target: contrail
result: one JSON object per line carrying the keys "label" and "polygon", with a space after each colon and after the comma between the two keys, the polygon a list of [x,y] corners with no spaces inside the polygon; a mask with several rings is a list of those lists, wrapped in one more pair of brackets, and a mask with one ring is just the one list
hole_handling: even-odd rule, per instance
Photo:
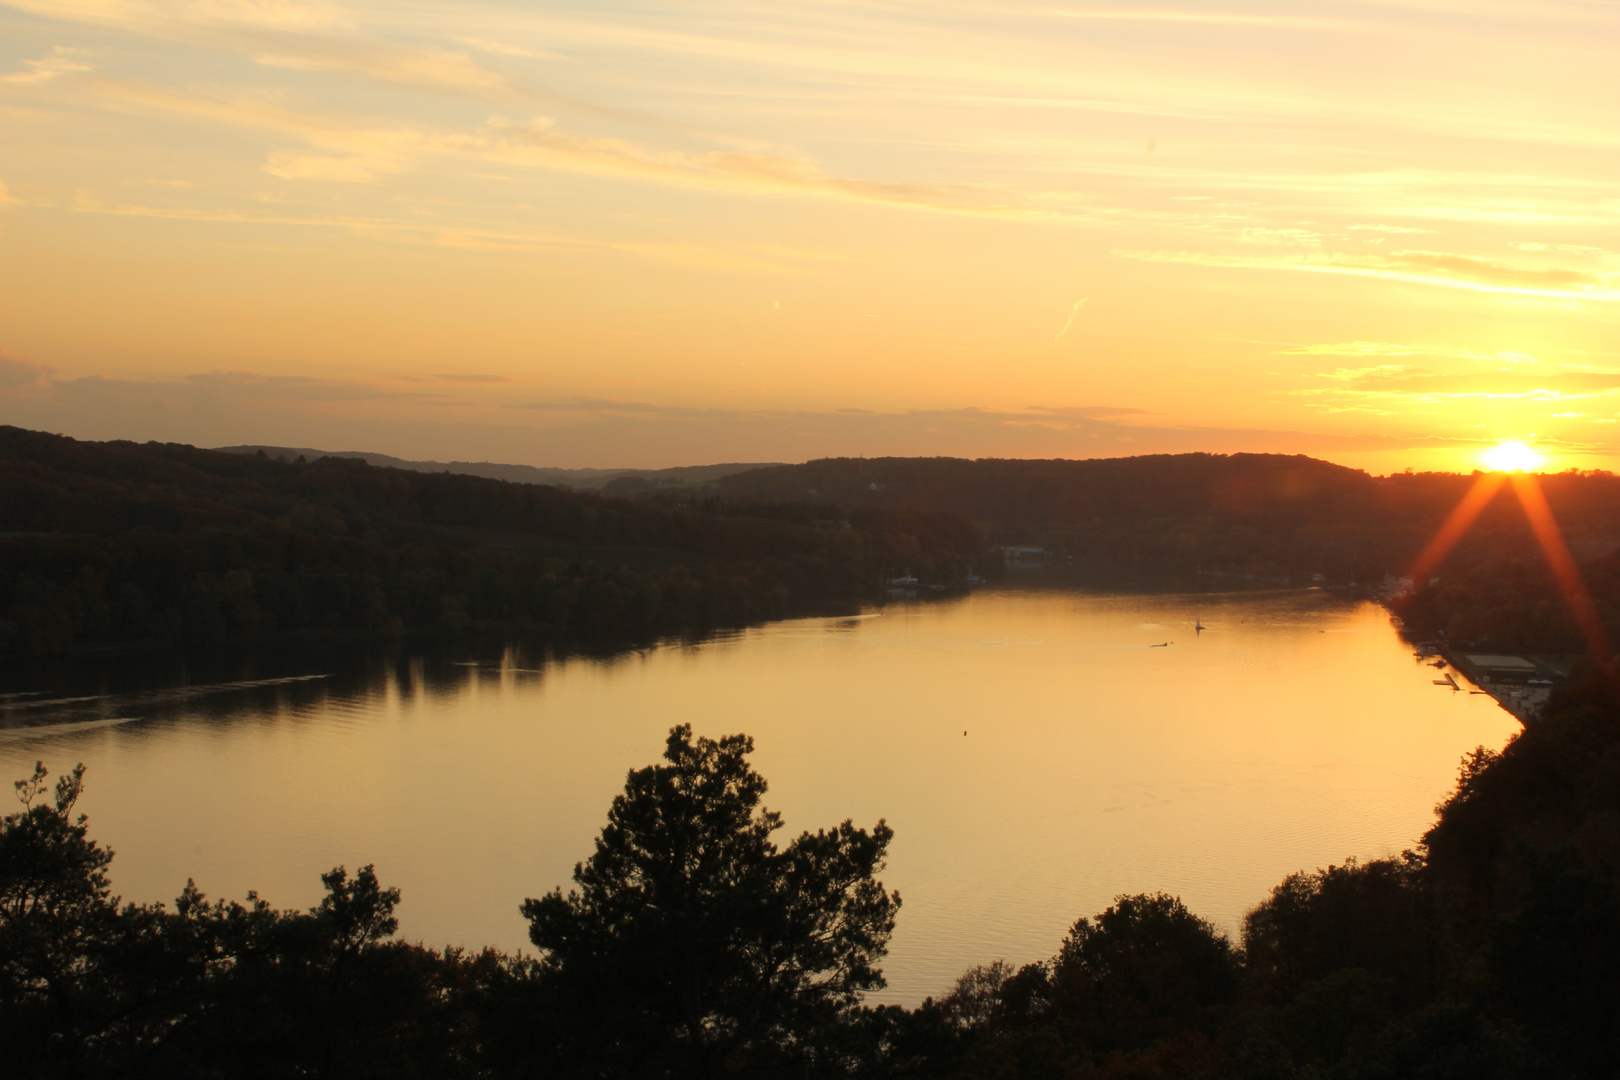
{"label": "contrail", "polygon": [[1073,304],[1069,313],[1068,317],[1063,326],[1054,337],[1053,342],[1055,344],[1065,335],[1071,326],[1076,312],[1081,305],[1085,303],[1088,298],[1082,298]]}

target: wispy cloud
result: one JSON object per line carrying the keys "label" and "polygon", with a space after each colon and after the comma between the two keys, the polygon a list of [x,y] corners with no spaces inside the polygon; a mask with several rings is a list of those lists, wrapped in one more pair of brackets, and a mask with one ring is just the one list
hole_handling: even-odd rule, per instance
{"label": "wispy cloud", "polygon": [[1142,8],[1097,8],[1052,9],[1051,14],[1058,19],[1094,22],[1179,23],[1247,28],[1306,29],[1337,33],[1349,30],[1375,30],[1377,25],[1369,20],[1257,13]]}
{"label": "wispy cloud", "polygon": [[80,50],[56,45],[50,53],[43,57],[24,61],[24,70],[0,74],[0,86],[20,86],[43,83],[65,75],[90,71],[92,67],[75,58],[83,54]]}
{"label": "wispy cloud", "polygon": [[1066,334],[1072,325],[1075,316],[1080,306],[1084,304],[1088,298],[1083,298],[1078,300],[1071,306],[1066,319],[1063,325],[1056,334],[1053,339],[1054,344],[1058,343]]}
{"label": "wispy cloud", "polygon": [[402,388],[390,380],[347,379],[300,375],[266,374],[250,370],[229,370],[191,373],[174,380],[127,380],[89,376],[62,382],[64,386],[97,384],[103,386],[118,383],[189,389],[210,394],[241,394],[309,403],[367,403],[444,401],[447,397],[443,392]]}
{"label": "wispy cloud", "polygon": [[122,217],[149,218],[268,227],[287,227],[341,230],[361,237],[452,248],[569,251],[608,251],[660,262],[696,268],[778,274],[799,273],[805,264],[827,260],[827,252],[799,251],[779,245],[737,246],[621,241],[606,237],[538,231],[504,230],[449,223],[354,215],[308,215],[103,202],[90,192],[80,191],[71,206],[74,212]]}
{"label": "wispy cloud", "polygon": [[254,61],[263,66],[302,71],[327,71],[349,74],[404,87],[445,89],[469,92],[481,97],[511,98],[529,96],[507,78],[486,68],[462,53],[428,48],[403,48],[366,41],[308,39],[284,43],[285,49],[257,54]]}
{"label": "wispy cloud", "polygon": [[1395,234],[1418,234],[1431,233],[1435,230],[1406,226],[1400,226],[1384,224],[1352,224],[1347,227],[1352,231],[1366,231]]}
{"label": "wispy cloud", "polygon": [[671,187],[756,196],[817,198],[1013,220],[1080,222],[1094,219],[1092,214],[1051,207],[1008,190],[981,185],[944,185],[885,182],[829,173],[810,159],[777,154],[708,150],[664,149],[626,138],[587,135],[562,128],[550,116],[519,123],[496,117],[470,132],[405,126],[391,129],[350,127],[335,117],[292,109],[280,101],[243,93],[177,91],[142,83],[112,82],[97,85],[109,107],[122,111],[143,109],[194,116],[229,125],[273,131],[300,138],[307,146],[272,150],[264,162],[265,171],[281,179],[365,183],[416,170],[430,159],[451,157],[556,172],[651,183]]}
{"label": "wispy cloud", "polygon": [[1294,256],[1278,255],[1257,256],[1181,251],[1116,250],[1115,255],[1136,260],[1226,268],[1356,276],[1474,291],[1563,299],[1612,301],[1620,300],[1620,282],[1612,275],[1559,268],[1526,268],[1509,266],[1477,256],[1420,250],[1392,252],[1388,256],[1345,253],[1316,252]]}
{"label": "wispy cloud", "polygon": [[1435,403],[1465,399],[1532,399],[1552,401],[1620,395],[1620,372],[1563,372],[1536,374],[1494,371],[1488,372],[1440,373],[1399,365],[1382,365],[1320,373],[1322,377],[1338,384],[1330,388],[1296,390],[1292,393],[1303,396],[1348,396]]}
{"label": "wispy cloud", "polygon": [[8,0],[9,6],[49,18],[141,31],[155,32],[176,26],[207,26],[307,32],[341,29],[353,25],[349,16],[336,4],[303,0]]}
{"label": "wispy cloud", "polygon": [[1536,365],[1539,358],[1530,354],[1507,351],[1488,352],[1483,350],[1440,345],[1422,345],[1368,341],[1352,341],[1348,342],[1302,345],[1273,350],[1273,355],[1356,357],[1393,357],[1416,356],[1492,362],[1507,366]]}
{"label": "wispy cloud", "polygon": [[1276,355],[1381,356],[1405,356],[1431,354],[1434,350],[1411,345],[1365,341],[1354,341],[1341,343],[1309,345],[1273,350]]}
{"label": "wispy cloud", "polygon": [[48,382],[55,369],[0,349],[0,390],[13,390],[26,387],[43,385]]}
{"label": "wispy cloud", "polygon": [[226,45],[249,54],[260,64],[273,67],[341,72],[387,84],[509,99],[528,96],[528,91],[459,52],[438,47],[403,45],[360,32],[351,12],[332,4],[271,0],[7,0],[12,7],[57,20],[112,28],[153,37],[209,45]]}
{"label": "wispy cloud", "polygon": [[531,59],[563,60],[567,58],[562,54],[548,50],[533,48],[516,43],[475,37],[461,37],[459,42],[477,51],[493,55]]}
{"label": "wispy cloud", "polygon": [[815,196],[850,201],[881,203],[908,208],[1029,219],[1048,219],[1065,216],[1031,205],[1011,193],[978,186],[954,186],[882,182],[829,174],[808,159],[763,153],[660,151],[623,139],[585,136],[559,129],[550,117],[521,125],[492,120],[489,129],[496,138],[486,152],[498,159],[589,175],[644,180],[692,188],[761,195]]}

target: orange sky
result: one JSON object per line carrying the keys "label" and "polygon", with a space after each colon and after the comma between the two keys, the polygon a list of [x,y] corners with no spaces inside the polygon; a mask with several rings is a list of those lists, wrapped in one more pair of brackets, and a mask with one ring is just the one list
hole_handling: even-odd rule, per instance
{"label": "orange sky", "polygon": [[1613,71],[1620,10],[1606,0],[1103,3],[316,3],[274,0],[0,0],[0,421],[90,438],[271,443],[564,466],[644,466],[884,453],[1082,457],[1183,450],[1302,452],[1372,469],[1473,468],[1480,448],[1508,438],[1535,443],[1554,466],[1611,467],[1620,444],[1620,83]]}

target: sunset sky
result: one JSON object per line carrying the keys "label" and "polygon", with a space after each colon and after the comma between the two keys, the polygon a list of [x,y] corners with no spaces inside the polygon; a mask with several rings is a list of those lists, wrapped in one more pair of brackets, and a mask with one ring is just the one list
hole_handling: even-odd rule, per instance
{"label": "sunset sky", "polygon": [[1483,448],[1517,438],[1549,452],[1549,466],[1620,468],[1620,4],[1607,0],[1020,2],[314,3],[241,0],[0,0],[0,422],[94,438],[289,445],[560,466],[650,466],[877,454],[1080,457],[1191,450],[1303,452],[1371,470],[1474,467]]}

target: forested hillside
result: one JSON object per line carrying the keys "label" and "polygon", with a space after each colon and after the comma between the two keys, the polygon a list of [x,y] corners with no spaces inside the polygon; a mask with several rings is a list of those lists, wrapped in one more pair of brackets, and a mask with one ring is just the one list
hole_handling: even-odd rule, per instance
{"label": "forested hillside", "polygon": [[[832,459],[724,476],[719,489],[739,497],[818,501],[846,508],[869,507],[953,512],[970,519],[997,543],[1040,545],[1057,564],[1094,576],[1143,577],[1170,572],[1379,587],[1409,573],[1419,554],[1476,482],[1474,475],[1435,473],[1376,476],[1299,456],[1186,454],[1098,460]],[[1395,606],[1414,634],[1530,651],[1573,652],[1585,647],[1510,484],[1505,484],[1448,557]],[[1620,621],[1620,479],[1608,472],[1569,472],[1541,477],[1538,481],[1614,635]]]}
{"label": "forested hillside", "polygon": [[1038,546],[1092,568],[1128,571],[1202,570],[1274,576],[1319,574],[1334,582],[1375,580],[1397,569],[1419,546],[1437,511],[1444,517],[1445,489],[1465,490],[1463,477],[1427,478],[1419,483],[1378,481],[1358,471],[1302,456],[1184,454],[1089,460],[835,459],[751,471],[721,478],[720,489],[739,496],[951,511],[975,521],[1000,543]]}
{"label": "forested hillside", "polygon": [[954,515],[874,508],[840,516],[824,508],[715,499],[701,507],[656,505],[462,475],[418,473],[332,458],[300,463],[172,445],[84,442],[12,428],[0,428],[0,654],[49,654],[88,644],[145,641],[212,642],[292,634],[398,634],[422,630],[644,635],[739,624],[878,595],[884,577],[910,570],[929,581],[950,582],[967,573],[982,553],[972,526]]}

